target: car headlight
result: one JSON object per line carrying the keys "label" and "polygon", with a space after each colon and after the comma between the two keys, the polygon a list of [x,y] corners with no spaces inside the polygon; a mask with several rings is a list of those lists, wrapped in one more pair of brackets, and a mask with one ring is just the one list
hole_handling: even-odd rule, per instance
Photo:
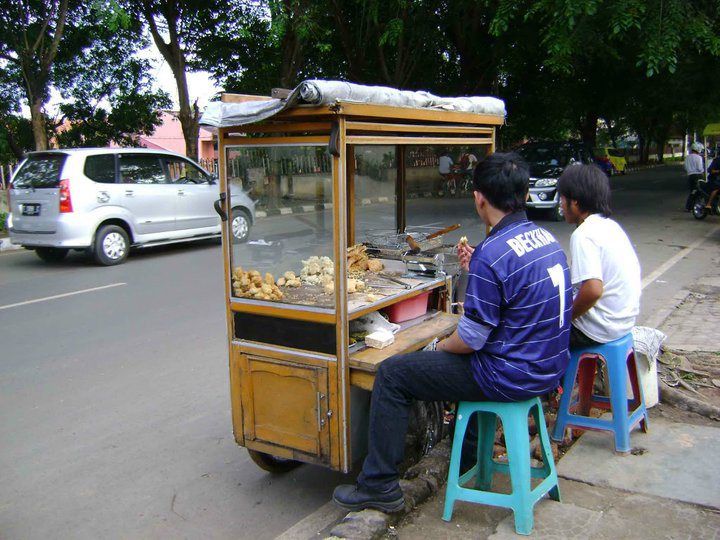
{"label": "car headlight", "polygon": [[557,182],[557,179],[551,178],[544,178],[536,181],[535,186],[536,187],[551,187],[556,186]]}

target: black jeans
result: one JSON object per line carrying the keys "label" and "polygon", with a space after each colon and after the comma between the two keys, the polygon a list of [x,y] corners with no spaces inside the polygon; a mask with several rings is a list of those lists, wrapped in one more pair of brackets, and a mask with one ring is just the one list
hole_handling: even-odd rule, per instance
{"label": "black jeans", "polygon": [[410,410],[413,400],[428,401],[481,401],[486,399],[474,379],[471,366],[471,355],[458,355],[440,351],[420,351],[413,353],[391,357],[381,364],[375,378],[371,400],[368,453],[357,482],[368,489],[384,491],[398,485],[398,467],[404,456],[404,447]]}
{"label": "black jeans", "polygon": [[583,332],[573,325],[571,325],[570,339],[569,344],[570,349],[598,345],[602,344],[594,340],[585,334]]}

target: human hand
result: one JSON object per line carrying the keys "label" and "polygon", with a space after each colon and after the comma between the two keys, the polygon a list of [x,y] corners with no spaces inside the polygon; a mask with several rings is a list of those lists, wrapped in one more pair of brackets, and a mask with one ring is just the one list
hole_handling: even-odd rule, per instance
{"label": "human hand", "polygon": [[469,263],[475,248],[474,248],[467,243],[467,239],[463,237],[457,246],[458,254],[460,265],[464,270],[469,271]]}

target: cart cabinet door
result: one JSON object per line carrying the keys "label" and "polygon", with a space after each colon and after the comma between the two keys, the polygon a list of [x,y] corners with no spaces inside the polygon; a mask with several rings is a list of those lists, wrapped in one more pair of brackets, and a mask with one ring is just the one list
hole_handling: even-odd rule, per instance
{"label": "cart cabinet door", "polygon": [[327,368],[278,361],[246,355],[242,381],[243,405],[245,416],[243,429],[247,447],[253,446],[251,441],[287,448],[320,458],[329,458],[328,396]]}

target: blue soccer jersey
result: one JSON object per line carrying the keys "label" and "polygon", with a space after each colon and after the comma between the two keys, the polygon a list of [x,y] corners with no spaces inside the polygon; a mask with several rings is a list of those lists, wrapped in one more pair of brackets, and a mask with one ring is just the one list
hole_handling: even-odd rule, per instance
{"label": "blue soccer jersey", "polygon": [[474,353],[473,370],[476,381],[489,399],[501,401],[515,401],[546,393],[558,386],[569,361],[568,347],[572,307],[572,291],[570,275],[566,257],[560,245],[550,233],[527,219],[523,211],[505,217],[474,252],[470,262],[468,283],[464,305],[465,312],[459,326],[460,336],[472,334],[472,327],[484,330],[487,334],[486,342]]}

